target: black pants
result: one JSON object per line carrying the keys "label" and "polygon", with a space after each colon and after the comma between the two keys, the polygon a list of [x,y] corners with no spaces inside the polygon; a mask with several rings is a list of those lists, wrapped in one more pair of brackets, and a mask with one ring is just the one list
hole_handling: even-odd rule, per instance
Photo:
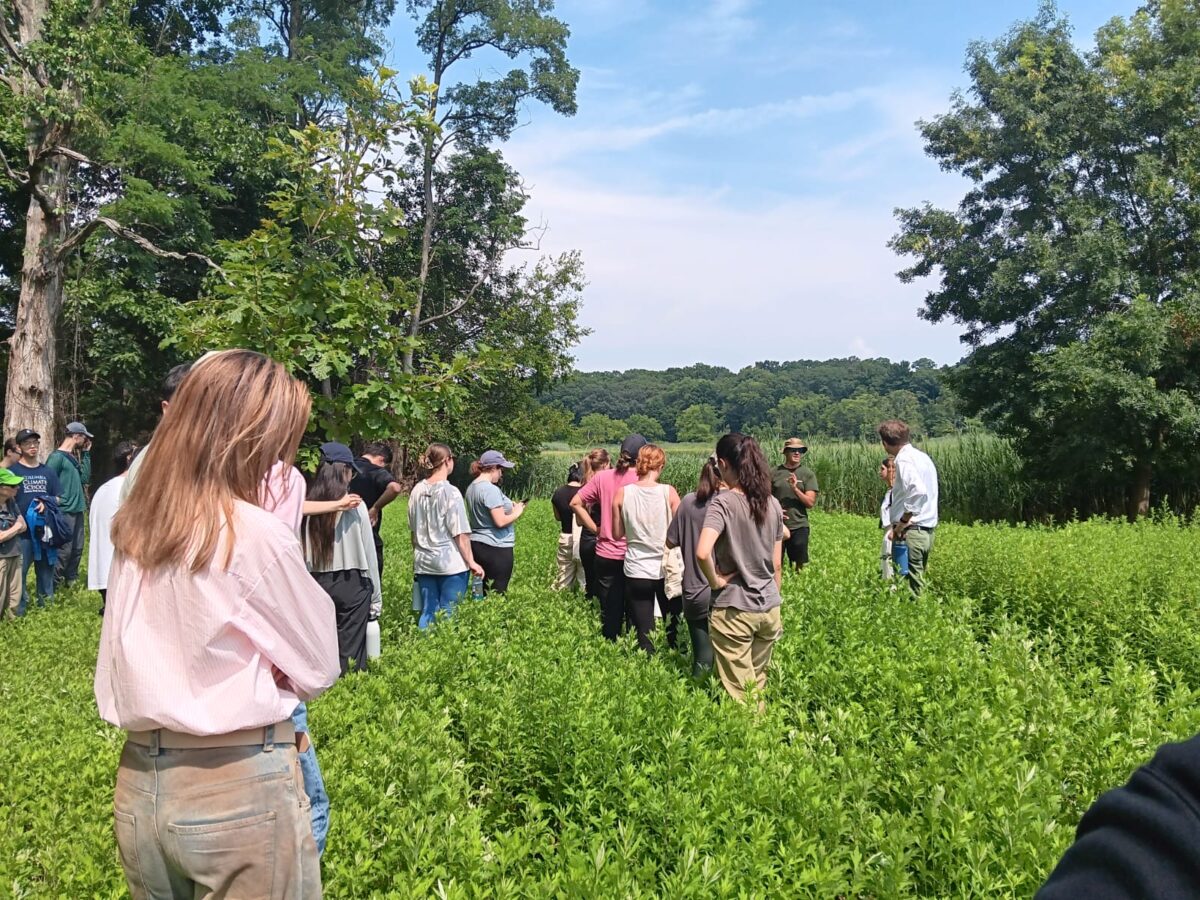
{"label": "black pants", "polygon": [[485,595],[490,587],[502,595],[507,591],[514,567],[514,547],[497,547],[482,542],[470,541],[474,560],[484,569],[484,589]]}
{"label": "black pants", "polygon": [[377,558],[377,564],[381,579],[382,579],[384,568],[384,549],[382,539],[378,531],[373,531],[373,541]]}
{"label": "black pants", "polygon": [[367,669],[367,652],[366,648],[367,626],[373,589],[370,579],[361,572],[354,570],[313,573],[313,577],[331,598],[334,604],[341,670],[342,675],[349,671],[351,659],[355,668],[360,671]]}
{"label": "black pants", "polygon": [[580,541],[580,558],[584,571],[586,583],[585,595],[589,598],[598,599],[599,595],[596,570],[596,540],[586,541]]}
{"label": "black pants", "polygon": [[107,589],[99,589],[98,592],[100,596],[101,602],[99,612],[100,615],[103,616],[105,609],[106,605],[106,601]]}
{"label": "black pants", "polygon": [[55,572],[55,580],[56,586],[74,583],[78,578],[80,564],[84,550],[86,513],[63,513],[63,517],[72,529],[71,541],[58,549],[58,560]]}
{"label": "black pants", "polygon": [[682,596],[668,600],[665,594],[664,580],[626,577],[625,582],[625,594],[627,615],[636,630],[639,647],[648,653],[653,653],[655,649],[651,636],[655,627],[654,605],[657,599],[667,630],[667,643],[672,648],[676,647],[679,619],[682,612]]}
{"label": "black pants", "polygon": [[610,559],[596,555],[594,569],[601,615],[602,633],[605,638],[614,642],[621,632],[625,617],[625,580],[623,559]]}
{"label": "black pants", "polygon": [[808,525],[792,530],[790,539],[783,544],[789,561],[799,569],[809,563],[809,554],[808,550],[810,529]]}

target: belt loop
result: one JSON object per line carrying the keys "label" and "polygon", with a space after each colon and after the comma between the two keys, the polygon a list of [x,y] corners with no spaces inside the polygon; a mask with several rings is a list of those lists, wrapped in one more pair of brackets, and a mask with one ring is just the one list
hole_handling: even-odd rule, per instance
{"label": "belt loop", "polygon": [[155,757],[159,755],[160,751],[160,729],[154,729],[149,732],[150,738],[150,743],[148,752],[151,757]]}
{"label": "belt loop", "polygon": [[263,748],[264,752],[272,752],[274,748],[274,739],[275,725],[272,724],[265,727],[264,732],[264,741]]}

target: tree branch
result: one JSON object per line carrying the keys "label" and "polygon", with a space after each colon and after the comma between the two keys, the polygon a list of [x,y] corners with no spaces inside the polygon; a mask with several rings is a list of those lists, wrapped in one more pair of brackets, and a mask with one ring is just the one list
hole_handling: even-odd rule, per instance
{"label": "tree branch", "polygon": [[185,262],[189,260],[198,260],[225,278],[225,272],[216,262],[206,255],[194,252],[180,253],[160,248],[147,238],[111,218],[98,216],[76,230],[58,246],[56,253],[61,261],[83,244],[95,231],[102,227],[157,257]]}
{"label": "tree branch", "polygon": [[476,281],[465,297],[449,309],[443,312],[420,321],[420,326],[423,327],[431,323],[451,316],[466,306],[473,298],[476,292],[493,272],[495,267],[494,266],[482,274]]}
{"label": "tree branch", "polygon": [[0,162],[2,162],[6,173],[10,179],[19,184],[28,184],[29,180],[28,175],[22,175],[16,172],[12,169],[6,156],[2,148],[0,148]]}
{"label": "tree branch", "polygon": [[0,14],[0,42],[13,60],[28,76],[32,78],[42,87],[46,87],[48,83],[45,78],[41,76],[39,72],[25,60],[18,48],[15,41],[8,29],[4,16]]}
{"label": "tree branch", "polygon": [[56,155],[65,157],[79,163],[97,168],[102,168],[104,167],[79,152],[60,145],[55,145],[45,149],[39,153],[39,157],[43,156]]}

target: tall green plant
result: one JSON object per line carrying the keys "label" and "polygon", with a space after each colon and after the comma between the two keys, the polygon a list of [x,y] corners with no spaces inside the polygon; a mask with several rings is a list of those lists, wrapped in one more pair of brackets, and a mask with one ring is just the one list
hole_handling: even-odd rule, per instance
{"label": "tall green plant", "polygon": [[371,94],[373,103],[349,110],[336,131],[312,125],[290,132],[290,140],[273,140],[270,154],[286,174],[268,204],[272,216],[244,240],[224,244],[221,255],[223,274],[208,279],[203,300],[183,308],[172,342],[193,353],[216,347],[249,347],[274,357],[309,384],[314,401],[314,426],[319,434],[340,440],[421,435],[437,417],[452,415],[464,394],[464,379],[475,363],[460,355],[431,371],[415,374],[405,371],[400,359],[414,339],[394,323],[394,314],[415,302],[403,279],[383,279],[371,264],[380,247],[402,238],[403,213],[390,200],[374,201],[372,187],[390,176],[388,151],[395,139],[431,126],[412,106],[399,99],[388,71],[361,88]]}

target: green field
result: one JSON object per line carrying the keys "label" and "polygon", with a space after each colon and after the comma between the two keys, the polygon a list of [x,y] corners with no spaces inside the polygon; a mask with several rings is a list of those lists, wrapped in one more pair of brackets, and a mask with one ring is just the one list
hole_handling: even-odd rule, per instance
{"label": "green field", "polygon": [[[311,723],[333,805],[332,830],[322,868],[329,897],[1029,897],[1069,842],[1081,814],[1100,792],[1119,783],[1163,741],[1191,735],[1200,727],[1200,617],[1195,606],[1200,528],[1170,520],[1132,525],[1094,520],[1060,529],[947,526],[939,530],[932,564],[934,590],[918,601],[882,589],[875,576],[880,530],[870,518],[819,512],[813,517],[813,566],[785,577],[783,623],[763,717],[723,700],[718,685],[690,681],[687,655],[669,652],[644,660],[628,638],[613,646],[600,640],[596,615],[580,598],[549,593],[556,530],[547,504],[538,502],[518,525],[517,576],[509,597],[467,604],[430,634],[416,632],[409,611],[409,565],[400,509],[388,510],[390,547],[383,657],[366,675],[348,677],[311,705]],[[0,897],[116,897],[125,894],[111,826],[111,792],[121,735],[96,718],[91,685],[98,626],[95,595],[75,591],[60,606],[0,627],[0,818]]]}

